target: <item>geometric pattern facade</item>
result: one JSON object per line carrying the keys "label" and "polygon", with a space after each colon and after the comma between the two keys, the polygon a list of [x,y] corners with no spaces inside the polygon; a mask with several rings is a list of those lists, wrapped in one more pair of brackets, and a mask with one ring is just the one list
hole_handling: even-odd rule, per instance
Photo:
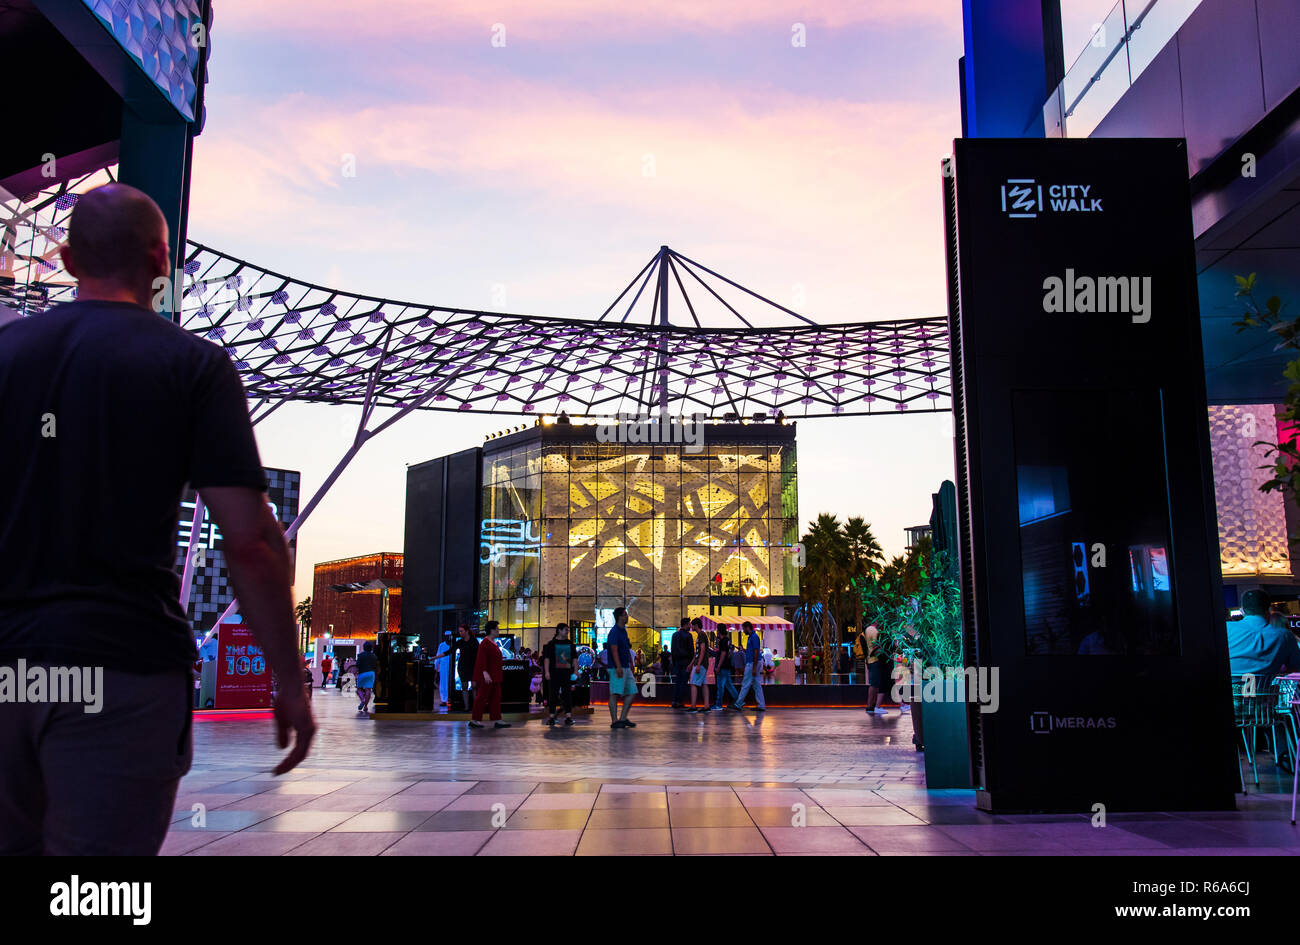
{"label": "geometric pattern facade", "polygon": [[1215,492],[1218,513],[1221,567],[1224,577],[1290,576],[1291,569],[1284,493],[1277,491],[1261,492],[1259,487],[1273,476],[1265,446],[1256,446],[1258,441],[1276,444],[1278,437],[1276,409],[1272,404],[1211,406],[1209,411]]}
{"label": "geometric pattern facade", "polygon": [[705,612],[714,593],[751,600],[755,603],[800,593],[792,546],[798,541],[797,469],[794,436],[763,436],[764,430],[793,434],[793,428],[762,423],[751,439],[710,442],[706,433],[702,451],[694,454],[678,446],[585,442],[555,442],[543,436],[500,451],[485,443],[479,561],[481,607],[506,630],[534,640],[533,628],[549,628],[562,621],[593,625],[597,611],[627,606],[632,639],[657,646],[660,630],[678,627],[683,614]]}
{"label": "geometric pattern facade", "polygon": [[136,61],[150,78],[164,93],[175,108],[188,120],[193,121],[196,92],[195,77],[202,49],[194,42],[194,26],[204,23],[198,0],[82,0],[107,29],[112,36]]}

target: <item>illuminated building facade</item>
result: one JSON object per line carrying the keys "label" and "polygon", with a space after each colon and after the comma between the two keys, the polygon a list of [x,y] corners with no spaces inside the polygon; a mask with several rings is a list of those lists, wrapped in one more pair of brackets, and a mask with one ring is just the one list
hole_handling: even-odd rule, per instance
{"label": "illuminated building facade", "polygon": [[629,442],[636,436],[599,439],[595,425],[541,424],[487,441],[482,451],[477,603],[486,616],[534,647],[559,620],[579,624],[584,639],[602,640],[616,607],[627,606],[634,645],[657,649],[663,631],[678,627],[683,615],[742,613],[784,615],[784,607],[798,602],[798,574],[791,548],[798,539],[797,471],[794,426],[770,423],[705,425],[701,443]]}
{"label": "illuminated building facade", "polygon": [[[545,421],[489,438],[483,447],[431,460],[408,469],[406,524],[406,632],[437,637],[463,621],[478,625],[493,618],[524,647],[539,647],[560,620],[573,624],[580,642],[599,643],[605,636],[615,607],[627,607],[633,644],[653,653],[684,615],[785,616],[798,602],[799,584],[792,546],[799,540],[795,426],[774,422],[702,424],[701,437],[642,437],[589,423],[554,423]],[[789,652],[783,632],[772,632],[764,640],[778,652]]]}
{"label": "illuminated building facade", "polygon": [[318,639],[329,633],[333,638],[351,640],[374,640],[385,623],[389,631],[400,632],[402,623],[402,603],[403,555],[399,553],[376,553],[319,563],[314,566],[311,637]]}

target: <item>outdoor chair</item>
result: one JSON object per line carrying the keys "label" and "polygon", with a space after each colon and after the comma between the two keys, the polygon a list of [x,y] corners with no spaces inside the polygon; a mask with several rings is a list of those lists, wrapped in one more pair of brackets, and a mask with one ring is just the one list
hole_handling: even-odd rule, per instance
{"label": "outdoor chair", "polygon": [[[1261,728],[1266,732],[1275,765],[1281,760],[1276,729],[1280,725],[1285,728],[1286,724],[1278,712],[1279,688],[1276,681],[1263,682],[1257,677],[1237,675],[1232,677],[1232,686],[1235,728],[1241,733],[1243,745],[1251,761],[1254,785],[1260,784],[1255,756],[1256,735]],[[1244,778],[1244,769],[1239,755],[1239,774],[1241,778],[1242,793],[1247,793]],[[1288,732],[1283,740],[1289,755],[1292,748]]]}

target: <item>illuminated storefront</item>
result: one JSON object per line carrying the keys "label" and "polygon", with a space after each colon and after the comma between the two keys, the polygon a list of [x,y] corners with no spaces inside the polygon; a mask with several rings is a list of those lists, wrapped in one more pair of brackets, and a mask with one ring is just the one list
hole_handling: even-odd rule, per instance
{"label": "illuminated storefront", "polygon": [[628,607],[633,644],[657,650],[662,630],[677,627],[683,615],[783,612],[798,599],[798,575],[790,548],[798,539],[795,427],[770,423],[706,425],[701,444],[599,442],[594,425],[542,424],[488,440],[482,451],[478,560],[480,611],[531,647],[550,636],[538,631],[562,621],[579,624],[585,639],[602,640],[616,606]]}

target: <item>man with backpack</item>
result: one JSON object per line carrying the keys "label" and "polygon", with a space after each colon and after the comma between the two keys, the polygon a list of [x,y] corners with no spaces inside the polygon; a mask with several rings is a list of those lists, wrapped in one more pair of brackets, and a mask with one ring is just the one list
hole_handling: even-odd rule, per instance
{"label": "man with backpack", "polygon": [[715,681],[717,693],[714,709],[722,709],[725,697],[728,704],[735,703],[738,693],[732,680],[734,670],[733,659],[739,657],[741,661],[741,671],[743,671],[743,655],[734,647],[728,624],[719,624],[716,631]]}

